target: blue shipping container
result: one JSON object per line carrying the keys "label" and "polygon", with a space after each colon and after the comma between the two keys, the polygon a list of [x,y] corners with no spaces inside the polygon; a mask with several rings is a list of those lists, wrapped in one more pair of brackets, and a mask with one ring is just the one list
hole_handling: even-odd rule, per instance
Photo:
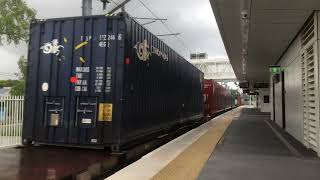
{"label": "blue shipping container", "polygon": [[24,118],[23,137],[24,143],[52,144],[56,145],[90,147],[96,148],[111,147],[116,150],[125,145],[148,139],[152,135],[186,122],[194,121],[203,117],[203,73],[201,72],[159,39],[144,28],[126,14],[121,14],[113,17],[100,16],[82,17],[36,21],[31,25],[28,61],[28,72]]}

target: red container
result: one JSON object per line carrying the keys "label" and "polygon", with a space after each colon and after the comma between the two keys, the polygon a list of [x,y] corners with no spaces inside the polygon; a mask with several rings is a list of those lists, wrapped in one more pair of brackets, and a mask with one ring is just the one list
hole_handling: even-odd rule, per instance
{"label": "red container", "polygon": [[237,98],[237,105],[238,107],[243,105],[242,102],[242,100],[241,95],[238,95]]}
{"label": "red container", "polygon": [[216,82],[213,80],[205,80],[204,83],[204,112],[205,116],[212,116],[231,107],[231,96],[230,92],[221,85]]}

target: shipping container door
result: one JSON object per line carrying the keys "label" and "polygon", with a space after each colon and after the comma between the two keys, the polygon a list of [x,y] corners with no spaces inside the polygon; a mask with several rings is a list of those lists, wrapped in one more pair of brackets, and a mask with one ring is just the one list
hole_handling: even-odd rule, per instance
{"label": "shipping container door", "polygon": [[[107,30],[106,19],[78,19],[74,21],[73,37],[68,37],[73,39],[72,51],[68,52],[72,55],[72,68],[70,78],[71,88],[70,90],[71,94],[69,120],[69,135],[68,140],[70,144],[89,144],[100,143],[98,141],[100,137],[98,133],[100,129],[98,122],[98,113],[99,104],[103,98],[103,94],[105,79],[104,75],[106,70],[105,59],[106,55],[105,48],[102,37],[106,35]],[[100,28],[97,27],[99,23]]]}
{"label": "shipping container door", "polygon": [[[36,48],[40,49],[37,67],[38,71],[36,75],[38,79],[36,92],[37,91],[36,107],[35,108],[37,112],[34,131],[35,131],[35,140],[44,143],[65,143],[68,130],[68,123],[66,120],[66,116],[68,113],[68,105],[69,101],[67,99],[68,95],[69,85],[60,80],[69,74],[71,65],[69,61],[66,61],[66,57],[62,55],[62,51],[67,48],[65,43],[61,42],[61,28],[66,25],[63,22],[49,21],[40,24],[40,42]],[[32,64],[32,68],[36,66],[36,64]]]}
{"label": "shipping container door", "polygon": [[72,100],[75,104],[71,105],[76,109],[70,111],[69,143],[74,144],[78,144],[97,145],[113,143],[114,133],[120,130],[113,127],[114,119],[120,118],[113,113],[119,108],[115,100],[116,93],[118,93],[122,90],[116,90],[116,81],[118,86],[121,82],[116,80],[116,77],[122,79],[118,73],[122,73],[121,68],[116,65],[124,63],[123,51],[124,33],[125,28],[124,23],[117,18],[112,17],[110,18],[101,17],[92,19],[79,19],[74,22],[74,46],[72,72],[72,77],[77,79],[76,83],[73,83],[71,88],[72,96]]}

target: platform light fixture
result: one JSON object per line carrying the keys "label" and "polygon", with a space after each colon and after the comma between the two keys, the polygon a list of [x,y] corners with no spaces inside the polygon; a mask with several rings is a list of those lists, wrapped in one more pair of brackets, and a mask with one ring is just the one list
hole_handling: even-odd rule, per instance
{"label": "platform light fixture", "polygon": [[242,60],[242,71],[243,75],[246,75],[246,65],[247,61],[245,57],[243,57]]}

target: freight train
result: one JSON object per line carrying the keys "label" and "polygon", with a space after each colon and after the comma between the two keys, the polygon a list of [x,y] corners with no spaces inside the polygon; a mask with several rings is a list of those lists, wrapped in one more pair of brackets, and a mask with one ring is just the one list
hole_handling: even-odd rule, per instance
{"label": "freight train", "polygon": [[[186,123],[196,121],[204,117],[204,105],[203,96],[204,78],[203,73],[187,61],[168,46],[125,13],[114,16],[95,16],[54,19],[35,21],[31,24],[28,59],[28,70],[23,129],[23,144],[38,144],[93,148],[110,148],[114,151],[118,151],[127,146],[138,143],[175,127],[180,127]],[[232,102],[226,102],[221,100],[218,107],[227,109]]]}
{"label": "freight train", "polygon": [[217,114],[221,113],[238,106],[241,106],[241,97],[239,92],[235,90],[229,90],[224,87],[215,81],[213,80],[205,80],[204,83],[204,115],[207,116],[213,116]]}

